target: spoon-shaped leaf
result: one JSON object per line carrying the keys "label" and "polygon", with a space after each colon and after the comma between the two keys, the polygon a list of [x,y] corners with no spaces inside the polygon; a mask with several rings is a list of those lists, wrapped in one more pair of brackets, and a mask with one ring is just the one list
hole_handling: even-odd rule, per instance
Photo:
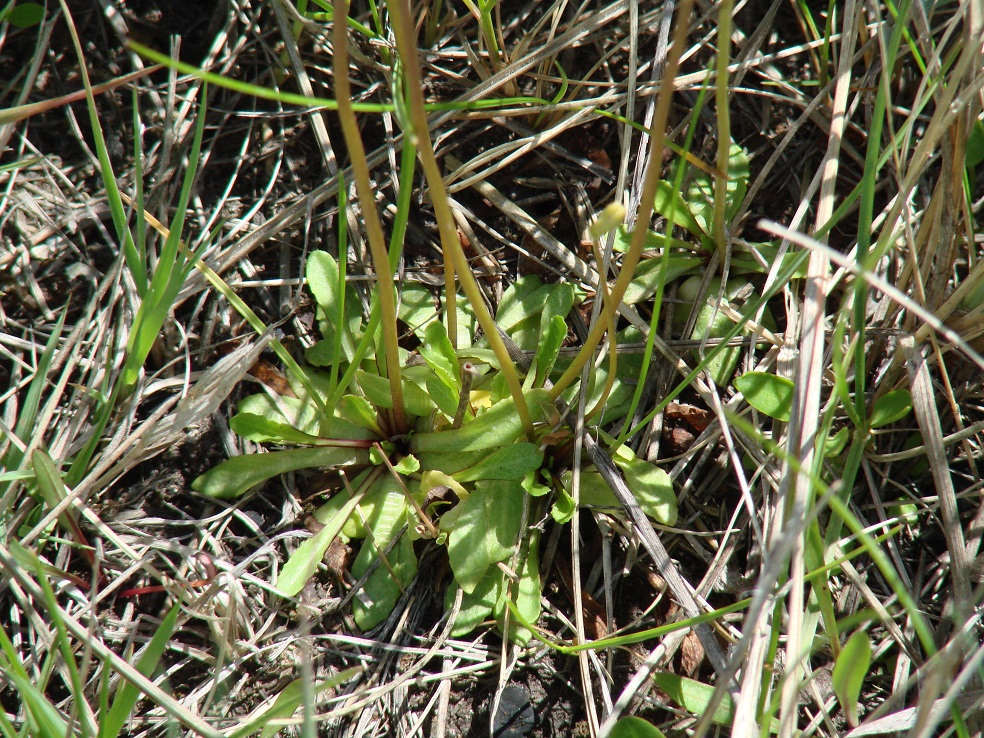
{"label": "spoon-shaped leaf", "polygon": [[312,467],[334,467],[369,463],[368,450],[342,447],[317,447],[273,452],[266,454],[249,454],[230,458],[195,479],[192,483],[192,489],[208,496],[230,499],[240,496],[259,483],[285,472]]}

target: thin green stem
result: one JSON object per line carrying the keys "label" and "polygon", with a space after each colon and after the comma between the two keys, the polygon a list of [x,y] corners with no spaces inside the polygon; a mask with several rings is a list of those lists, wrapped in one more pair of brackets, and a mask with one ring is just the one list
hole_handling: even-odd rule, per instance
{"label": "thin green stem", "polygon": [[351,87],[348,77],[348,50],[347,25],[337,20],[347,17],[349,0],[338,0],[333,4],[336,21],[333,26],[333,73],[338,102],[339,120],[350,156],[353,174],[361,206],[377,281],[386,364],[385,371],[388,378],[393,401],[393,419],[396,433],[406,432],[406,420],[404,408],[396,322],[397,316],[393,278],[384,236],[375,202],[366,156],[351,100]]}
{"label": "thin green stem", "polygon": [[402,0],[389,5],[399,54],[403,62],[405,80],[409,96],[411,129],[406,131],[409,140],[417,146],[420,162],[426,178],[435,215],[439,228],[445,259],[450,255],[464,292],[489,343],[497,357],[528,439],[533,440],[533,424],[518,375],[493,319],[486,308],[484,300],[458,239],[453,216],[447,197],[447,193],[430,138],[422,92],[422,83],[416,56],[416,45],[413,25],[411,21],[409,4]]}
{"label": "thin green stem", "polygon": [[[636,381],[636,386],[622,429],[609,452],[614,453],[624,443],[632,428],[631,421],[635,414],[645,388],[661,312],[663,298],[671,256],[671,250],[668,244],[663,250],[659,277],[656,291],[653,298],[653,307],[649,330],[647,335],[642,365]],[[691,121],[688,128],[683,148],[672,147],[679,158],[673,182],[673,191],[677,192],[681,191],[696,130],[699,113],[703,108],[708,87],[706,83],[701,88],[691,114]]]}
{"label": "thin green stem", "polygon": [[722,0],[718,7],[718,26],[717,30],[718,44],[716,65],[715,94],[718,148],[717,153],[717,165],[718,173],[715,178],[713,218],[713,237],[723,264],[726,257],[727,246],[726,221],[728,177],[731,145],[728,77],[728,70],[730,59],[730,41],[733,0]]}
{"label": "thin green stem", "polygon": [[645,245],[649,222],[652,216],[661,167],[666,128],[674,90],[674,81],[678,73],[688,25],[686,21],[692,10],[694,0],[683,0],[678,10],[673,41],[669,51],[652,125],[648,165],[628,252],[624,258],[619,276],[611,291],[610,299],[605,305],[580,351],[566,371],[550,390],[551,399],[556,399],[578,377],[614,318],[617,309],[631,281]]}
{"label": "thin green stem", "polygon": [[[861,191],[858,215],[857,262],[863,269],[868,266],[874,215],[874,204],[878,174],[883,161],[880,144],[884,122],[890,106],[890,91],[892,83],[890,72],[894,65],[902,39],[912,0],[903,0],[889,41],[883,73],[880,77],[871,121],[863,175],[860,183]],[[867,302],[869,298],[867,284],[859,283],[855,291],[853,308],[854,326],[857,335],[855,347],[855,410],[866,425],[865,387],[866,369],[865,345]]]}

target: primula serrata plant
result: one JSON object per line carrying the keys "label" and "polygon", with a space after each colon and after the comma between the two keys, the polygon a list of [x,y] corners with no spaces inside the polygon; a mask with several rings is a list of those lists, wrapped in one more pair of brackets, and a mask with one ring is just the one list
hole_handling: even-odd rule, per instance
{"label": "primula serrata plant", "polygon": [[[233,430],[248,439],[281,447],[267,453],[230,459],[193,482],[196,490],[229,499],[282,472],[310,468],[335,469],[339,483],[314,516],[322,527],[295,550],[273,584],[286,595],[296,595],[313,576],[332,541],[362,541],[350,567],[356,624],[367,630],[386,620],[417,573],[419,553],[428,545],[445,546],[453,580],[446,603],[456,611],[455,635],[494,618],[511,639],[526,641],[529,629],[507,626],[512,612],[520,623],[536,623],[540,607],[539,539],[545,523],[571,521],[580,503],[618,514],[619,504],[593,468],[573,468],[576,440],[569,428],[582,411],[589,431],[603,440],[639,505],[656,522],[673,525],[677,501],[666,473],[599,429],[635,412],[648,358],[618,355],[618,343],[641,340],[643,334],[619,329],[615,313],[633,282],[648,235],[643,228],[626,237],[617,279],[593,284],[596,313],[574,357],[561,354],[578,294],[572,284],[546,284],[529,277],[510,284],[492,316],[461,246],[441,171],[431,144],[409,7],[400,1],[387,6],[401,64],[392,66],[393,112],[403,131],[399,197],[388,249],[382,229],[348,79],[347,28],[341,23],[332,25],[333,65],[338,120],[345,140],[374,278],[366,312],[345,275],[349,265],[344,217],[340,217],[339,259],[319,251],[309,258],[305,277],[316,302],[321,341],[307,353],[308,367],[289,370],[290,397],[271,391],[245,399],[232,421]],[[394,285],[418,162],[440,233],[445,288],[434,295],[420,286]],[[665,196],[657,181],[672,91],[667,85],[654,113],[648,169],[636,220],[646,224]],[[418,341],[412,352],[401,346],[399,325],[408,325]],[[668,60],[667,79],[672,80],[678,66],[682,34]],[[745,181],[739,174],[728,196],[740,203]],[[347,2],[335,2],[334,18],[347,16]],[[607,347],[600,358],[596,351],[607,335]],[[347,209],[340,187],[339,211]]]}
{"label": "primula serrata plant", "polygon": [[[569,332],[569,314],[585,294],[568,283],[545,284],[533,276],[522,277],[506,288],[493,320],[473,283],[464,302],[453,288],[436,291],[415,282],[396,287],[384,278],[372,288],[369,313],[347,277],[347,261],[318,250],[307,259],[306,281],[315,301],[320,340],[306,352],[307,366],[288,373],[291,395],[264,392],[244,399],[230,425],[243,438],[281,447],[268,453],[233,457],[194,481],[196,491],[230,499],[283,472],[315,468],[337,470],[335,490],[313,514],[320,528],[294,551],[273,584],[287,596],[297,595],[316,572],[331,543],[361,542],[349,570],[358,591],[352,599],[356,624],[366,631],[386,620],[418,571],[418,557],[427,541],[445,547],[454,582],[447,590],[446,606],[457,610],[454,632],[458,636],[493,618],[515,640],[526,641],[531,634],[524,627],[505,627],[513,610],[524,623],[536,623],[540,609],[539,541],[544,520],[567,524],[581,506],[621,515],[616,497],[596,469],[572,469],[573,438],[568,409],[582,389],[568,378],[580,363],[561,353]],[[721,337],[736,329],[736,311],[723,309],[750,283],[742,276],[732,276],[723,290],[718,276],[704,280],[700,273],[709,242],[711,178],[698,174],[683,198],[665,181],[657,182],[656,210],[694,236],[697,245],[649,234],[669,255],[643,261],[624,294],[629,303],[647,298],[668,279],[678,279],[685,308],[677,311],[677,328],[695,337]],[[613,459],[642,509],[656,522],[673,525],[677,501],[666,473],[599,429],[622,419],[633,409],[645,359],[638,355],[615,356],[611,345],[608,360],[597,362],[586,389],[586,416],[595,432],[613,451]],[[734,373],[741,347],[719,347],[696,358],[720,385]],[[743,198],[748,175],[747,154],[734,146],[726,206],[730,218]],[[733,274],[763,271],[763,256],[744,253],[731,258]],[[378,272],[393,269],[398,248],[395,236],[388,253],[383,249],[373,261]],[[642,340],[642,333],[632,328],[609,332],[613,346]],[[702,300],[696,316],[688,315],[702,281],[715,300]],[[412,351],[397,345],[398,324],[410,328]],[[621,250],[631,249],[631,235],[621,231],[618,241]],[[761,322],[771,329],[773,320],[766,310]],[[595,299],[612,299],[605,289]],[[753,248],[776,251],[768,243]]]}
{"label": "primula serrata plant", "polygon": [[[399,315],[421,343],[413,353],[400,349],[402,393],[408,430],[396,434],[391,426],[392,396],[387,379],[381,376],[374,338],[354,306],[361,305],[351,286],[340,279],[339,265],[327,252],[315,252],[308,260],[306,280],[315,297],[321,340],[308,351],[307,384],[324,393],[316,402],[293,377],[293,397],[266,392],[243,399],[230,427],[246,439],[292,447],[228,460],[194,481],[195,489],[217,497],[236,497],[263,480],[287,471],[315,467],[336,467],[343,484],[313,515],[323,527],[295,550],[274,584],[287,595],[296,595],[313,574],[332,541],[363,541],[351,565],[352,578],[365,582],[353,602],[356,624],[367,630],[385,620],[416,573],[420,539],[429,539],[445,547],[455,583],[463,592],[454,632],[464,633],[490,618],[505,622],[508,598],[527,622],[535,622],[539,614],[541,586],[536,523],[548,508],[554,520],[566,524],[576,511],[571,494],[570,434],[544,385],[559,373],[558,357],[567,332],[566,317],[576,302],[575,290],[568,284],[544,284],[536,277],[522,278],[505,291],[495,319],[517,349],[532,355],[522,392],[535,430],[528,438],[495,354],[480,340],[455,349],[435,307],[435,296],[421,285],[406,288]],[[615,459],[645,511],[660,523],[673,524],[677,514],[672,484],[661,469],[636,457],[623,445]],[[596,471],[583,470],[580,491],[581,504],[616,511],[618,502]],[[467,309],[460,309],[457,324],[463,333],[475,324]],[[610,396],[626,395],[619,379]],[[448,606],[455,601],[456,587],[448,588]],[[529,637],[523,629],[512,629],[513,638]],[[317,408],[332,408],[330,417]]]}

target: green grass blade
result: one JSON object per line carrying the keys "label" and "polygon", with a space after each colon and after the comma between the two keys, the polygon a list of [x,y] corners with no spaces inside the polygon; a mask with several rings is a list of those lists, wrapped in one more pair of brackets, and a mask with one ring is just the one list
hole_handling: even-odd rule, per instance
{"label": "green grass blade", "polygon": [[205,120],[207,91],[203,86],[194,137],[174,219],[157,261],[157,265],[148,290],[142,301],[135,318],[127,348],[127,357],[120,380],[127,389],[135,384],[141,367],[149,354],[172,307],[175,299],[197,259],[197,254],[186,258],[180,250],[180,236],[184,223],[193,185],[197,175]]}
{"label": "green grass blade", "polygon": [[3,652],[0,658],[0,671],[16,690],[22,702],[28,718],[25,727],[31,726],[31,736],[61,738],[72,734],[68,731],[68,724],[60,713],[36,686],[21,662],[16,649],[7,634],[6,629],[0,627],[0,648]]}
{"label": "green grass blade", "polygon": [[0,466],[6,470],[19,469],[24,459],[24,451],[36,430],[36,422],[43,392],[49,383],[48,376],[69,310],[67,308],[60,311],[60,316],[53,328],[51,334],[39,359],[36,370],[24,398],[14,430],[15,435],[20,443],[12,443],[1,461]]}
{"label": "green grass blade", "polygon": [[[122,681],[108,714],[100,716],[99,738],[114,738],[121,733],[128,717],[142,694],[141,690],[129,681]],[[136,667],[141,674],[149,678],[158,667],[162,656],[168,647],[171,637],[174,632],[180,612],[180,603],[175,603],[164,618],[138,660]]]}
{"label": "green grass blade", "polygon": [[79,69],[86,92],[87,108],[101,174],[106,190],[106,195],[118,241],[122,247],[127,266],[137,279],[145,271],[127,225],[125,210],[112,166],[98,113],[83,51],[74,22],[66,1],[60,0],[60,4],[67,22],[79,64]]}

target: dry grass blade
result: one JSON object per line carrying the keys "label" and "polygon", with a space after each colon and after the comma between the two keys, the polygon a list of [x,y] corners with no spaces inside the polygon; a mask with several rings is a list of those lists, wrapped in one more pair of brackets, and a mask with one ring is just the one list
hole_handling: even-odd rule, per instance
{"label": "dry grass blade", "polygon": [[905,337],[900,342],[900,348],[904,355],[910,378],[913,407],[927,450],[926,456],[934,481],[939,500],[944,532],[947,542],[954,585],[954,617],[956,622],[963,622],[972,605],[971,588],[968,553],[956,501],[955,491],[943,442],[943,434],[935,399],[935,394],[926,359],[912,337]]}

